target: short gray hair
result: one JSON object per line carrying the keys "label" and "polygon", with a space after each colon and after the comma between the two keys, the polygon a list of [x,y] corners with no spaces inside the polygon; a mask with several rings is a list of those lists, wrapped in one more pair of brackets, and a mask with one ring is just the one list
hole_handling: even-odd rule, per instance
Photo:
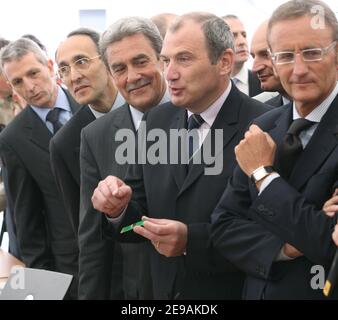
{"label": "short gray hair", "polygon": [[201,28],[205,37],[206,45],[210,61],[212,64],[216,64],[219,60],[226,49],[231,49],[235,52],[234,43],[234,38],[229,26],[223,19],[213,14],[204,12],[193,12],[181,16],[174,21],[169,28],[169,32],[175,33],[177,31],[184,25],[187,20],[191,20],[201,25]]}
{"label": "short gray hair", "polygon": [[270,36],[272,27],[277,23],[283,21],[299,18],[305,16],[313,16],[318,13],[310,11],[316,6],[320,6],[323,10],[324,14],[324,20],[326,24],[332,29],[333,35],[333,41],[338,40],[338,24],[337,19],[335,13],[331,10],[329,6],[323,2],[319,0],[292,0],[285,3],[280,6],[273,12],[268,24],[268,42],[270,45]]}
{"label": "short gray hair", "polygon": [[4,66],[7,62],[22,60],[20,59],[30,53],[33,53],[39,62],[44,65],[48,65],[48,58],[45,52],[33,41],[29,39],[25,38],[21,38],[11,43],[4,47],[0,51],[0,66],[2,70]]}
{"label": "short gray hair", "polygon": [[120,41],[124,38],[138,34],[143,34],[149,41],[156,54],[158,58],[162,48],[162,44],[163,40],[155,24],[149,19],[144,18],[135,16],[136,17],[129,17],[121,19],[112,24],[102,35],[100,39],[99,45],[101,54],[104,61],[109,69],[109,66],[107,58],[106,53],[108,46],[116,42]]}

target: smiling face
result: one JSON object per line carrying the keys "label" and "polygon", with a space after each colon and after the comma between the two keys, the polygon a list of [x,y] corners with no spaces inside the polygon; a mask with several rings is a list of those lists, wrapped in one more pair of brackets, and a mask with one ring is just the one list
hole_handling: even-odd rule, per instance
{"label": "smiling face", "polygon": [[[85,35],[75,35],[68,38],[63,42],[60,45],[57,51],[56,60],[59,68],[65,66],[71,66],[70,73],[62,79],[64,83],[76,101],[80,104],[86,104],[99,105],[106,100],[106,96],[110,93],[106,92],[111,89],[109,86],[110,77],[109,72],[101,59],[100,59],[97,47],[91,38]],[[75,69],[73,63],[83,58],[87,58],[90,59],[88,69],[79,71]]]}
{"label": "smiling face", "polygon": [[267,22],[259,27],[255,33],[252,39],[251,48],[251,55],[254,60],[252,70],[258,77],[261,83],[261,87],[263,91],[283,91],[280,81],[277,75],[274,73],[272,61],[270,55],[268,51],[267,32]]}
{"label": "smiling face", "polygon": [[4,64],[3,70],[6,77],[14,90],[29,104],[39,107],[52,108],[55,103],[57,95],[57,87],[53,67],[53,63],[50,59],[46,65],[40,62],[32,52],[30,52],[18,60],[13,60]]}
{"label": "smiling face", "polygon": [[[304,114],[308,114],[316,107],[327,98],[332,91],[336,84],[337,78],[337,45],[324,56],[321,61],[307,62],[303,61],[301,55],[296,54],[294,63],[279,65],[275,65],[276,70],[280,78],[282,84],[288,94],[293,97],[297,107]],[[302,49],[319,48],[323,48],[329,46],[333,41],[333,35],[331,27],[313,29],[311,25],[312,17],[308,16],[304,16],[299,18],[276,22],[272,27],[269,35],[269,39],[272,52],[292,51],[298,54]]]}
{"label": "smiling face", "polygon": [[151,45],[150,41],[142,34],[135,34],[135,35],[124,37],[121,41],[114,42],[107,47],[106,54],[108,63],[116,86],[126,101],[134,107],[144,111],[153,106],[159,104],[166,90],[166,86],[163,74],[162,64],[159,60],[155,51]]}
{"label": "smiling face", "polygon": [[233,63],[233,54],[232,50],[228,49],[215,64],[211,63],[204,35],[200,25],[190,19],[185,23],[176,32],[167,32],[163,45],[161,56],[164,62],[165,76],[168,82],[169,89],[171,96],[171,100],[174,105],[186,108],[193,112],[201,113],[205,110],[223,93],[229,82],[229,76]]}

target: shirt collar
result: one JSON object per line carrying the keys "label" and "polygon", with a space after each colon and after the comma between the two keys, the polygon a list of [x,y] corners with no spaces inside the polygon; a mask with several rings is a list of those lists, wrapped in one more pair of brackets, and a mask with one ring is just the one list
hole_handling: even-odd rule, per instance
{"label": "shirt collar", "polygon": [[[129,104],[131,114],[132,116],[133,123],[136,130],[137,131],[139,127],[142,120],[144,114],[141,111],[130,105]],[[170,96],[169,92],[168,87],[167,87],[165,92],[159,104],[157,105],[160,105],[170,101]]]}
{"label": "shirt collar", "polygon": [[[203,119],[208,125],[211,128],[217,116],[225,101],[228,97],[230,93],[232,86],[231,80],[230,82],[229,80],[229,85],[219,98],[213,103],[203,112],[200,115]],[[188,110],[188,118],[193,114],[192,112]]]}
{"label": "shirt collar", "polygon": [[[116,96],[115,100],[111,108],[108,112],[108,113],[120,107],[121,106],[125,103],[124,99],[120,93],[118,92]],[[95,117],[97,119],[103,116],[107,113],[100,112],[94,109],[89,105],[88,106]]]}
{"label": "shirt collar", "polygon": [[133,123],[136,130],[137,131],[139,127],[142,120],[144,114],[141,111],[130,105],[131,106],[129,106],[132,118]]}
{"label": "shirt collar", "polygon": [[[58,86],[58,89],[56,101],[53,107],[54,108],[59,108],[66,111],[71,112],[72,112],[70,106],[67,96],[60,86]],[[36,112],[43,121],[46,122],[46,119],[48,112],[53,108],[39,107],[31,105],[32,109]]]}
{"label": "shirt collar", "polygon": [[248,70],[247,68],[244,64],[243,66],[239,72],[233,77],[233,79],[237,79],[242,83],[246,85],[248,85],[249,80],[248,77],[249,79]]}
{"label": "shirt collar", "polygon": [[[306,119],[313,122],[319,123],[324,115],[327,111],[330,106],[337,95],[338,93],[338,82],[336,82],[336,86],[326,99],[309,114],[304,118]],[[300,118],[301,118],[296,108],[295,102],[293,102],[293,120]]]}

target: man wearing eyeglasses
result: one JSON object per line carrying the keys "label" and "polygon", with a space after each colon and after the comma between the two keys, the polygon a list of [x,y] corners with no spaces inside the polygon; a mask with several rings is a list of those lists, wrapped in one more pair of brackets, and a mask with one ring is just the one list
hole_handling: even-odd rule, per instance
{"label": "man wearing eyeglasses", "polygon": [[[59,76],[74,98],[82,107],[64,127],[53,138],[50,143],[52,168],[61,194],[75,233],[78,234],[79,220],[80,186],[80,146],[81,130],[95,120],[120,107],[125,101],[114,86],[112,77],[99,53],[99,41],[100,35],[96,31],[86,28],[80,28],[69,33],[67,37],[59,46],[56,53],[56,58]],[[95,271],[93,276],[93,266],[79,265],[80,284],[79,299],[117,299],[122,298],[122,272],[120,246],[114,246],[111,240],[102,247],[102,241],[94,241],[85,248],[80,247],[81,251],[92,250],[91,255],[100,263],[101,269]],[[115,249],[115,260],[119,262],[114,264],[112,257]],[[106,278],[104,284],[99,281],[100,277]]]}
{"label": "man wearing eyeglasses", "polygon": [[[247,274],[244,296],[248,299],[324,299],[314,266],[320,265],[328,271],[336,250],[331,237],[335,221],[321,210],[326,200],[330,198],[337,183],[338,162],[338,87],[336,78],[338,25],[335,15],[327,5],[317,0],[292,0],[278,7],[270,19],[268,29],[268,40],[274,66],[287,93],[294,98],[294,102],[270,112],[257,119],[235,150],[238,164],[233,177],[225,191],[219,204],[213,214],[213,240],[219,253]],[[320,16],[316,15],[320,8]]]}
{"label": "man wearing eyeglasses", "polygon": [[[3,74],[14,91],[27,102],[27,106],[3,131],[0,136],[0,154],[7,173],[9,194],[13,204],[13,212],[17,237],[22,260],[27,267],[51,270],[77,275],[77,268],[78,248],[75,234],[55,182],[51,169],[50,163],[49,142],[52,137],[61,126],[66,123],[79,108],[78,104],[74,101],[67,91],[58,86],[53,67],[53,63],[36,43],[28,39],[21,38],[9,44],[1,50],[0,61]],[[77,293],[75,280],[71,297],[75,298]]]}

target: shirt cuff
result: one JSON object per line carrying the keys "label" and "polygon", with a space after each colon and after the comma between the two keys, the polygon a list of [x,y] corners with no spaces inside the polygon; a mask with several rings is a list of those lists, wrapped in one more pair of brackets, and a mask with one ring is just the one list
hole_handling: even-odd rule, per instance
{"label": "shirt cuff", "polygon": [[108,220],[108,222],[114,225],[116,225],[120,224],[124,216],[127,209],[127,206],[121,213],[118,217],[114,218],[111,217],[107,215],[105,215],[107,220]]}
{"label": "shirt cuff", "polygon": [[264,178],[259,190],[259,194],[257,195],[260,195],[268,186],[273,180],[281,176],[277,173],[275,172],[273,173],[272,173],[265,178]]}
{"label": "shirt cuff", "polygon": [[287,256],[284,252],[284,246],[283,246],[280,251],[275,260],[276,262],[281,261],[290,261],[295,259],[293,258],[291,258]]}

